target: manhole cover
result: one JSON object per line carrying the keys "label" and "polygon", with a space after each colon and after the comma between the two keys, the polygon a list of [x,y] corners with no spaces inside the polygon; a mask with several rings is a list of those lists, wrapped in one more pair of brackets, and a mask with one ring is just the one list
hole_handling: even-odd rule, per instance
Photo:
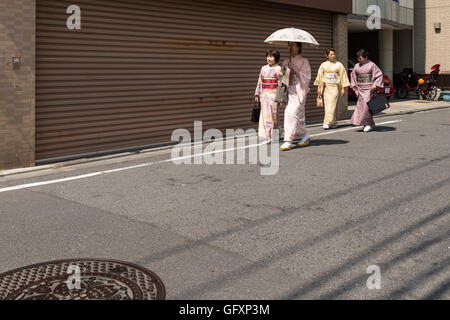
{"label": "manhole cover", "polygon": [[140,266],[120,261],[96,259],[75,259],[71,260],[61,260],[41,263],[21,268],[0,274],[0,300],[161,300],[165,299],[165,287],[161,280],[152,272]]}

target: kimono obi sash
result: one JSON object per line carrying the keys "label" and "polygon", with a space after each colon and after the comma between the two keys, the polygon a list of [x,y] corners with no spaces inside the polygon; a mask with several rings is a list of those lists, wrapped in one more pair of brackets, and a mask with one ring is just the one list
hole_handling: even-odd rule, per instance
{"label": "kimono obi sash", "polygon": [[372,74],[359,74],[358,73],[357,78],[358,83],[367,84],[371,84],[372,82]]}
{"label": "kimono obi sash", "polygon": [[323,82],[333,84],[339,83],[340,82],[339,75],[338,73],[324,73],[323,76]]}
{"label": "kimono obi sash", "polygon": [[263,78],[262,81],[262,89],[277,89],[278,87],[278,79],[276,78]]}

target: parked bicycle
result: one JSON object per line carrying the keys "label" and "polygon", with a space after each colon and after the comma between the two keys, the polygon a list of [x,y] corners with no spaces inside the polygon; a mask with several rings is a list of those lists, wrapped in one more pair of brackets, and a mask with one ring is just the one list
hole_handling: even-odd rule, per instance
{"label": "parked bicycle", "polygon": [[408,94],[411,92],[416,92],[416,91],[418,87],[418,77],[416,73],[410,68],[404,68],[402,72],[399,75],[400,77],[397,90],[396,91],[396,95],[399,99],[403,99],[407,98]]}

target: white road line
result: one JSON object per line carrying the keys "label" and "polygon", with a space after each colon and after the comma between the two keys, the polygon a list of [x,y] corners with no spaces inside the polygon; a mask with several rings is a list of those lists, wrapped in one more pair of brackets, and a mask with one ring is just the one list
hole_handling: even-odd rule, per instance
{"label": "white road line", "polygon": [[98,172],[94,173],[88,174],[83,175],[66,178],[54,180],[45,181],[27,184],[4,188],[0,189],[0,193],[10,191],[17,190],[39,186],[58,183],[63,182],[77,180],[91,177],[96,176],[103,174],[102,172]]}
{"label": "white road line", "polygon": [[[359,126],[361,127],[353,127],[344,129],[332,130],[322,133],[316,134],[312,134],[311,137],[313,137],[325,135],[341,132],[345,131],[349,131],[363,128],[363,126]],[[389,124],[401,122],[404,120],[392,120],[394,121],[389,121],[381,123],[376,124],[378,125]]]}
{"label": "white road line", "polygon": [[[236,150],[247,149],[260,146],[269,142],[262,142],[264,143],[250,145],[237,148],[232,148],[217,150],[210,152],[196,154],[177,158],[164,160],[155,162],[151,162],[143,164],[115,169],[108,170],[102,171],[76,176],[60,179],[39,182],[26,184],[3,188],[0,189],[0,193],[36,187],[40,186],[53,184],[83,179],[106,174],[150,166],[152,165],[159,164],[193,158],[210,154],[217,154]],[[350,128],[340,129],[336,130],[332,130],[322,133],[316,134],[312,134],[309,136],[313,137],[332,134],[341,132],[346,131],[357,130],[363,127],[352,127]],[[378,125],[389,124],[401,122],[404,120],[395,120],[381,123],[378,123]]]}

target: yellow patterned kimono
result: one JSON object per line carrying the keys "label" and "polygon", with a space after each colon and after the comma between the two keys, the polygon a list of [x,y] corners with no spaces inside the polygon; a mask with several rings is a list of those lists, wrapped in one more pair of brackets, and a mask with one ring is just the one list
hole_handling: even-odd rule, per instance
{"label": "yellow patterned kimono", "polygon": [[321,87],[323,92],[325,112],[324,125],[334,126],[337,122],[336,113],[338,99],[341,89],[350,86],[350,84],[346,70],[342,63],[336,61],[334,62],[327,61],[322,63],[319,69],[314,85]]}

